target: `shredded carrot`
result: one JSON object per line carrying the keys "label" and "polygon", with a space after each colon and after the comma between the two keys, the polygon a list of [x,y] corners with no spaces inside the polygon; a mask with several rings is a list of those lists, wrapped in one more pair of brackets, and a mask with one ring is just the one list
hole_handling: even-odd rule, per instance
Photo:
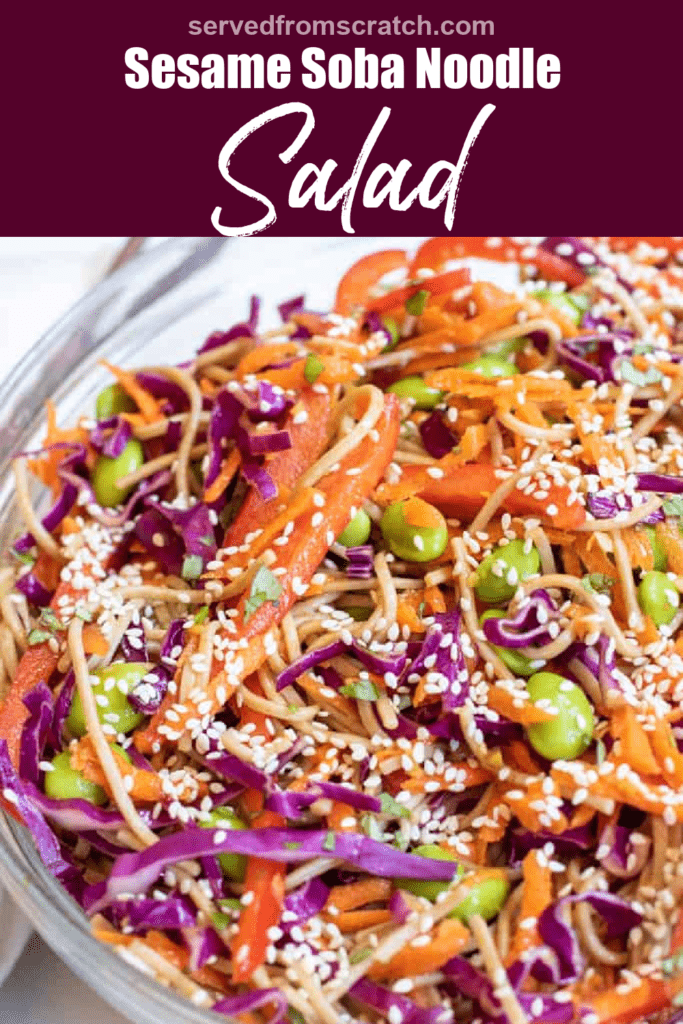
{"label": "shredded carrot", "polygon": [[391,896],[392,884],[390,880],[371,876],[346,885],[334,886],[330,891],[326,905],[326,909],[333,907],[340,911],[355,910],[368,904],[384,902]]}
{"label": "shredded carrot", "polygon": [[163,418],[160,405],[154,397],[144,388],[138,382],[134,374],[122,369],[102,360],[101,364],[111,372],[126,393],[134,400],[147,423],[154,423]]}
{"label": "shredded carrot", "polygon": [[218,499],[225,491],[231,482],[240,467],[241,461],[241,456],[238,449],[234,448],[224,460],[219,471],[218,475],[211,485],[204,492],[204,501],[207,503],[212,503]]}
{"label": "shredded carrot", "polygon": [[373,962],[368,969],[368,976],[374,980],[391,980],[423,974],[438,970],[448,960],[459,953],[470,939],[470,931],[457,919],[446,919],[438,923],[430,935],[430,943],[418,947],[407,945],[386,963]]}
{"label": "shredded carrot", "polygon": [[[552,876],[546,858],[540,859],[538,850],[530,850],[524,858],[522,865],[523,878],[522,899],[519,914],[519,921],[536,922],[541,914],[552,901]],[[527,950],[535,947],[540,944],[540,940],[535,923],[532,927],[516,927],[507,960],[508,964],[514,963]]]}
{"label": "shredded carrot", "polygon": [[488,706],[499,713],[503,717],[520,724],[527,725],[552,721],[555,717],[552,713],[542,708],[537,707],[527,700],[523,702],[523,698],[517,699],[509,690],[498,685],[493,685],[488,691]]}

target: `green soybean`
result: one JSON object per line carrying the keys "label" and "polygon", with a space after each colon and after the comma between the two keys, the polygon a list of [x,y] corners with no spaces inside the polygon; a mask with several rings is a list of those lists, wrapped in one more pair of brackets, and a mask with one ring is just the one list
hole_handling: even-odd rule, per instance
{"label": "green soybean", "polygon": [[422,410],[431,410],[441,401],[445,393],[441,391],[427,386],[421,376],[409,376],[395,382],[387,388],[387,391],[395,394],[405,400],[410,400],[415,407]]}
{"label": "green soybean", "polygon": [[497,916],[505,902],[510,889],[510,885],[506,878],[493,875],[474,883],[469,892],[448,916],[456,918],[466,925],[472,915],[477,914],[488,921]]}
{"label": "green soybean", "polygon": [[519,373],[517,366],[512,362],[498,355],[491,354],[489,355],[483,355],[470,362],[463,364],[461,368],[481,375],[488,378],[503,377],[509,377]]}
{"label": "green soybean", "polygon": [[[492,648],[498,655],[503,662],[515,675],[524,677],[533,675],[536,670],[533,666],[532,660],[517,649],[507,648],[491,644]],[[489,609],[480,616],[480,624],[491,618],[505,618],[508,613],[500,609]]]}
{"label": "green soybean", "polygon": [[[466,923],[473,914],[479,914],[486,920],[490,920],[497,915],[502,907],[509,892],[509,884],[505,878],[492,875],[474,883],[465,897],[447,916],[458,919]],[[440,894],[448,889],[450,883],[441,881],[430,881],[411,879],[396,879],[397,887],[418,896],[435,902]],[[452,861],[457,862],[457,855],[434,844],[426,844],[415,849],[412,853],[431,859]]]}
{"label": "green soybean", "polygon": [[550,289],[544,289],[532,293],[532,297],[556,307],[560,312],[578,326],[584,314],[588,310],[590,303],[589,297],[583,293],[577,293],[557,292]]}
{"label": "green soybean", "polygon": [[108,419],[123,412],[133,412],[136,408],[135,402],[118,383],[113,383],[101,391],[96,398],[96,416],[98,420]]}
{"label": "green soybean", "polygon": [[[227,806],[214,808],[207,820],[200,822],[200,827],[207,829],[218,829],[226,831],[239,830],[247,830],[247,825],[236,813],[233,809]],[[245,855],[234,853],[219,854],[217,858],[224,874],[235,882],[243,882],[246,874],[247,859]]]}
{"label": "green soybean", "polygon": [[[47,796],[55,800],[81,799],[96,805],[104,805],[107,801],[107,795],[104,789],[97,784],[88,780],[83,773],[71,766],[71,753],[66,750],[51,759],[52,769],[45,773],[44,789]],[[112,748],[130,764],[130,756],[119,746],[113,743]]]}
{"label": "green soybean", "polygon": [[107,801],[106,791],[100,786],[86,779],[83,773],[71,767],[71,754],[66,751],[55,756],[52,760],[52,770],[46,772],[44,786],[46,795],[52,799],[60,800],[73,799],[81,799],[95,805],[104,805]]}
{"label": "green soybean", "polygon": [[92,474],[92,485],[96,500],[102,507],[111,507],[121,504],[131,491],[133,487],[121,488],[116,484],[119,479],[141,468],[144,463],[144,452],[141,443],[136,439],[130,439],[117,459],[101,455],[95,464]]}
{"label": "green soybean", "polygon": [[356,514],[344,530],[337,539],[340,544],[346,547],[352,547],[362,545],[366,543],[370,536],[371,530],[371,521],[367,513],[362,508]]}
{"label": "green soybean", "polygon": [[[437,558],[445,551],[448,541],[448,529],[445,519],[437,509],[418,498],[410,498],[389,505],[385,511],[380,522],[380,528],[385,542],[394,555],[405,561],[424,562]],[[420,518],[428,518],[434,523],[433,527],[411,525],[411,513],[420,513]]]}
{"label": "green soybean", "polygon": [[505,359],[509,356],[524,350],[529,343],[529,339],[525,337],[517,337],[500,342],[492,347],[485,355],[494,355],[500,358]]}
{"label": "green soybean", "polygon": [[516,539],[505,545],[501,545],[492,550],[481,562],[476,574],[475,591],[478,597],[483,601],[494,604],[509,600],[514,594],[520,582],[539,572],[540,566],[540,556],[538,550],[527,541]]}
{"label": "green soybean", "polygon": [[533,748],[543,757],[550,761],[575,759],[586,750],[591,741],[595,724],[593,709],[583,690],[570,680],[551,672],[541,672],[531,676],[526,685],[532,702],[548,701],[548,710],[557,712],[551,721],[533,724],[527,727],[527,736]]}
{"label": "green soybean", "polygon": [[653,568],[658,571],[665,572],[668,564],[668,558],[665,546],[657,534],[655,527],[651,525],[646,525],[641,528],[648,538],[651,546],[654,561]]}
{"label": "green soybean", "polygon": [[[434,902],[440,894],[449,888],[449,883],[444,881],[435,881],[398,878],[396,882],[397,887],[418,896]],[[457,855],[434,844],[425,844],[414,849],[412,853],[426,858],[440,860],[457,862]]]}
{"label": "green soybean", "polygon": [[[144,716],[129,703],[127,696],[151,668],[148,663],[119,662],[91,672],[91,686],[96,705],[98,717],[103,724],[111,725],[117,733],[130,733],[144,720]],[[87,727],[80,695],[76,690],[66,724],[72,736],[80,737],[86,734]]]}
{"label": "green soybean", "polygon": [[644,574],[638,588],[638,598],[641,609],[650,617],[657,626],[667,625],[672,621],[680,605],[680,595],[666,573],[659,571],[651,571]]}

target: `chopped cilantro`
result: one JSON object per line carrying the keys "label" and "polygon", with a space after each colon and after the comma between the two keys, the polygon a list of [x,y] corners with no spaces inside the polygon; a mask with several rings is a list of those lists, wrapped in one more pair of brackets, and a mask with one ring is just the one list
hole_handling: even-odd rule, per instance
{"label": "chopped cilantro", "polygon": [[251,585],[249,597],[245,603],[244,616],[245,624],[253,614],[266,602],[276,603],[282,592],[282,587],[277,578],[266,566],[260,566],[254,575]]}
{"label": "chopped cilantro", "polygon": [[373,814],[365,814],[361,816],[360,823],[363,833],[370,838],[380,842],[384,842],[384,831],[377,819]]}
{"label": "chopped cilantro", "polygon": [[410,818],[410,813],[409,809],[403,806],[388,793],[383,792],[380,796],[381,808],[381,813],[402,818]]}
{"label": "chopped cilantro", "polygon": [[15,548],[11,548],[11,554],[20,562],[25,565],[33,566],[35,562],[35,557],[28,552],[20,552]]}
{"label": "chopped cilantro", "polygon": [[673,955],[661,961],[661,966],[662,972],[667,975],[672,975],[681,972],[683,969],[683,949]]}
{"label": "chopped cilantro", "polygon": [[306,358],[304,369],[304,377],[309,384],[314,384],[325,368],[325,365],[319,357],[313,353],[309,353]]}
{"label": "chopped cilantro", "polygon": [[425,290],[420,290],[407,299],[405,305],[406,310],[410,315],[419,316],[423,311],[429,296],[429,292]]}
{"label": "chopped cilantro", "polygon": [[203,624],[207,620],[209,613],[209,607],[210,606],[206,605],[201,607],[194,617],[194,625],[199,625]]}
{"label": "chopped cilantro", "polygon": [[38,645],[51,639],[53,635],[52,633],[44,630],[34,629],[29,633],[28,640],[29,647],[30,646]]}
{"label": "chopped cilantro", "polygon": [[334,831],[329,830],[326,835],[322,845],[324,850],[328,852],[334,852],[336,845],[336,836]]}
{"label": "chopped cilantro", "polygon": [[673,496],[664,501],[662,508],[666,516],[683,516],[683,496]]}
{"label": "chopped cilantro", "polygon": [[53,610],[49,608],[43,608],[39,616],[40,623],[53,632],[58,631],[64,631],[66,628],[65,624],[58,618]]}
{"label": "chopped cilantro", "polygon": [[359,679],[340,688],[339,692],[345,696],[359,700],[374,701],[380,698],[380,694],[377,688],[373,682],[367,679]]}
{"label": "chopped cilantro", "polygon": [[77,609],[75,613],[76,617],[80,619],[85,622],[92,622],[93,616],[89,609],[83,607],[78,609]]}
{"label": "chopped cilantro", "polygon": [[181,572],[182,578],[188,581],[194,581],[200,576],[203,570],[203,561],[200,555],[189,555],[184,558]]}
{"label": "chopped cilantro", "polygon": [[354,950],[349,956],[349,964],[354,965],[360,963],[369,957],[372,953],[372,948],[368,946]]}
{"label": "chopped cilantro", "polygon": [[292,851],[298,851],[301,847],[301,842],[285,842],[284,845],[285,849]]}
{"label": "chopped cilantro", "polygon": [[586,591],[601,594],[609,594],[611,589],[615,583],[615,579],[601,573],[593,573],[583,576],[581,581],[582,585]]}
{"label": "chopped cilantro", "polygon": [[391,351],[399,341],[400,335],[398,324],[392,317],[384,317],[382,320],[384,328],[388,331],[391,340],[387,344],[383,350],[385,352]]}
{"label": "chopped cilantro", "polygon": [[596,739],[596,762],[598,766],[602,765],[604,763],[606,756],[606,748],[604,742],[600,739]]}
{"label": "chopped cilantro", "polygon": [[662,372],[651,366],[645,371],[638,370],[629,360],[624,360],[619,367],[619,374],[622,380],[637,387],[642,387],[651,384],[659,383],[663,378]]}

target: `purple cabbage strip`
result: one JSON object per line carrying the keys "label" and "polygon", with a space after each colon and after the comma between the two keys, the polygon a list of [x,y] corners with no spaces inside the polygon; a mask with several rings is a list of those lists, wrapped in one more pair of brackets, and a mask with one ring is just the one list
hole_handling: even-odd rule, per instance
{"label": "purple cabbage strip", "polygon": [[106,457],[115,459],[121,454],[132,435],[132,427],[128,421],[117,415],[105,420],[98,421],[96,425],[89,433],[90,441],[93,447]]}
{"label": "purple cabbage strip", "polygon": [[366,328],[373,334],[381,331],[385,337],[385,347],[391,345],[393,341],[392,335],[379,314],[375,311],[371,311],[366,314],[363,325]]}
{"label": "purple cabbage strip", "polygon": [[62,750],[62,734],[65,722],[69,714],[75,689],[75,678],[73,669],[69,669],[54,705],[54,714],[49,741],[56,751]]}
{"label": "purple cabbage strip", "polygon": [[489,618],[483,624],[483,631],[488,641],[503,648],[515,649],[535,645],[541,645],[549,642],[552,638],[548,628],[549,624],[557,619],[557,610],[555,604],[546,591],[540,589],[531,593],[528,600],[512,618]]}
{"label": "purple cabbage strip", "polygon": [[266,501],[276,497],[278,492],[277,487],[266,469],[257,461],[250,459],[243,459],[242,466],[242,474],[247,481],[255,486],[261,498]]}
{"label": "purple cabbage strip", "polygon": [[330,660],[342,654],[352,652],[355,656],[369,671],[383,675],[389,671],[399,676],[405,667],[406,659],[404,654],[391,656],[379,655],[369,650],[354,638],[350,644],[341,639],[317,649],[307,652],[294,662],[277,677],[276,683],[277,689],[281,690],[295,682],[300,676],[314,668],[322,662]]}
{"label": "purple cabbage strip", "polygon": [[430,415],[420,422],[419,429],[424,449],[434,458],[441,458],[451,452],[457,443],[457,439],[447,426],[441,414],[434,410]]}
{"label": "purple cabbage strip", "polygon": [[213,957],[226,954],[225,945],[212,927],[206,926],[202,927],[183,930],[183,937],[190,951],[189,969],[193,971],[199,970]]}
{"label": "purple cabbage strip", "polygon": [[[607,492],[598,492],[587,495],[586,504],[589,511],[596,519],[614,519],[620,513],[626,513],[634,509],[633,501],[630,495],[622,494],[614,494]],[[663,509],[658,509],[644,516],[639,522],[643,524],[652,525],[665,519]]]}
{"label": "purple cabbage strip", "polygon": [[579,902],[586,901],[601,916],[607,925],[607,939],[627,933],[640,923],[642,915],[636,911],[624,900],[610,893],[593,891],[567,896],[556,901],[542,912],[538,920],[538,930],[541,937],[556,954],[560,963],[562,983],[573,981],[582,975],[585,963],[578,940],[572,928],[563,922],[561,915],[563,907]]}
{"label": "purple cabbage strip", "polygon": [[265,802],[268,809],[291,819],[299,818],[302,812],[318,800],[324,798],[344,803],[358,810],[363,810],[379,813],[381,809],[381,803],[379,799],[337,783],[321,782],[312,784],[307,790],[300,792],[279,789],[271,784],[267,784],[268,795]]}
{"label": "purple cabbage strip", "polygon": [[319,913],[326,904],[329,894],[329,888],[320,878],[316,877],[309,880],[291,893],[284,900],[283,913],[287,915],[287,921],[281,922],[284,929],[288,931],[293,927],[300,926]]}
{"label": "purple cabbage strip", "polygon": [[182,540],[168,520],[157,507],[148,507],[136,520],[133,532],[135,536],[164,571],[172,575],[179,575],[182,569],[184,545]]}
{"label": "purple cabbage strip", "polygon": [[190,899],[179,895],[171,895],[163,900],[148,898],[116,901],[110,908],[109,912],[115,924],[119,928],[125,923],[133,933],[141,933],[152,929],[165,931],[165,930],[194,927],[196,919],[196,911]]}
{"label": "purple cabbage strip", "polygon": [[398,1010],[396,1017],[400,1016],[401,1024],[449,1024],[453,1019],[453,1012],[441,1006],[427,1008],[419,1006],[406,996],[387,989],[365,977],[358,980],[349,990],[349,995],[358,1001],[376,1010],[385,1018],[391,1020],[392,1016],[389,1011]]}
{"label": "purple cabbage strip", "polygon": [[274,1006],[277,1008],[274,1015],[270,1016],[268,1024],[285,1024],[288,1019],[288,1003],[283,993],[276,988],[252,990],[236,996],[229,996],[218,1001],[213,1005],[212,1010],[217,1013],[221,1013],[232,1017],[237,1014]]}
{"label": "purple cabbage strip", "polygon": [[41,772],[39,765],[51,730],[54,714],[54,704],[51,691],[44,681],[40,681],[22,700],[29,713],[22,730],[20,748],[19,772],[23,781],[38,784]]}
{"label": "purple cabbage strip", "polygon": [[344,555],[348,562],[346,573],[349,578],[356,579],[370,579],[374,574],[374,550],[371,544],[366,544],[345,548]]}
{"label": "purple cabbage strip", "polygon": [[50,604],[54,592],[47,589],[38,579],[32,570],[30,570],[16,580],[15,585],[15,589],[21,592],[27,598],[29,602],[38,607],[45,607]]}
{"label": "purple cabbage strip", "polygon": [[59,841],[41,813],[29,798],[22,783],[13,766],[9,754],[6,740],[3,737],[0,741],[0,792],[6,802],[13,805],[34,839],[38,853],[45,867],[73,893],[77,892],[81,881],[80,874],[72,863],[64,858]]}
{"label": "purple cabbage strip", "polygon": [[[624,826],[608,822],[600,832],[596,857],[605,869],[615,876],[624,879],[629,879],[638,875],[648,859],[651,843],[649,837],[635,832],[631,829]],[[633,842],[633,835],[637,835],[641,838],[637,844]],[[607,853],[601,852],[607,846]]]}
{"label": "purple cabbage strip", "polygon": [[664,474],[654,473],[642,473],[637,475],[637,486],[639,490],[647,492],[678,494],[683,493],[683,478]]}
{"label": "purple cabbage strip", "polygon": [[128,701],[135,710],[144,715],[151,715],[160,708],[167,691],[172,674],[170,670],[164,666],[156,665],[149,670],[142,679],[134,687],[128,695]]}
{"label": "purple cabbage strip", "polygon": [[252,296],[250,300],[250,312],[248,321],[239,323],[224,332],[215,332],[209,336],[199,350],[197,354],[202,354],[242,337],[256,339],[256,330],[260,308],[260,301],[257,296]]}
{"label": "purple cabbage strip", "polygon": [[[427,880],[450,881],[458,868],[457,862],[434,860],[403,852],[358,833],[332,834],[326,830],[299,830],[295,828],[265,828],[250,830],[190,829],[163,837],[153,846],[140,853],[124,854],[115,861],[103,894],[93,901],[89,900],[91,914],[97,912],[123,894],[135,895],[145,893],[168,867],[181,861],[228,853],[238,853],[284,863],[302,863],[318,857],[331,855],[345,861],[354,868],[382,877],[401,877]],[[216,842],[216,837],[222,832],[221,842]]]}
{"label": "purple cabbage strip", "polygon": [[539,244],[539,248],[558,256],[588,276],[598,268],[606,268],[615,275],[616,279],[629,293],[633,291],[633,287],[621,277],[587,245],[578,238],[573,236],[549,236]]}
{"label": "purple cabbage strip", "polygon": [[419,652],[413,661],[406,666],[400,683],[410,682],[412,676],[421,676],[427,672],[438,673],[443,677],[441,699],[444,710],[451,711],[463,705],[469,691],[469,676],[459,640],[461,619],[459,610],[433,615],[434,622],[428,627]]}
{"label": "purple cabbage strip", "polygon": [[164,375],[143,371],[138,371],[135,376],[139,384],[149,392],[154,398],[168,402],[170,407],[166,412],[170,415],[174,415],[185,411],[189,406],[189,398],[184,389]]}
{"label": "purple cabbage strip", "polygon": [[608,637],[601,635],[596,644],[588,646],[580,642],[573,643],[564,653],[561,659],[571,672],[571,661],[577,659],[595,678],[605,699],[607,698],[610,690],[622,692],[622,688],[614,674],[617,666],[613,642]]}
{"label": "purple cabbage strip", "polygon": [[[40,456],[46,451],[65,450],[70,453],[60,463],[58,474],[64,485],[61,493],[53,506],[41,521],[43,526],[49,533],[53,532],[71,510],[78,495],[79,486],[68,479],[72,471],[85,465],[86,449],[82,444],[74,442],[57,442],[40,451],[19,453],[23,456]],[[15,542],[14,547],[18,552],[25,553],[36,543],[31,533],[26,533]]]}
{"label": "purple cabbage strip", "polygon": [[124,632],[121,639],[120,648],[122,654],[125,661],[130,662],[148,662],[149,660],[145,636],[143,626],[133,621]]}
{"label": "purple cabbage strip", "polygon": [[302,294],[280,304],[277,308],[283,323],[287,324],[293,314],[303,312],[306,297]]}

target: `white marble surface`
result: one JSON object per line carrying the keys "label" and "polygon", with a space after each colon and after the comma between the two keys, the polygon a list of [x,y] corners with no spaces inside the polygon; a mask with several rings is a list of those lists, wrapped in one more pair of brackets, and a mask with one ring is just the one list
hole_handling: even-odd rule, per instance
{"label": "white marble surface", "polygon": [[[105,271],[125,239],[121,238],[0,238],[0,380],[31,346]],[[93,1024],[124,1024],[124,1019],[88,990],[34,934],[23,950],[32,929],[0,890],[0,1024]]]}

